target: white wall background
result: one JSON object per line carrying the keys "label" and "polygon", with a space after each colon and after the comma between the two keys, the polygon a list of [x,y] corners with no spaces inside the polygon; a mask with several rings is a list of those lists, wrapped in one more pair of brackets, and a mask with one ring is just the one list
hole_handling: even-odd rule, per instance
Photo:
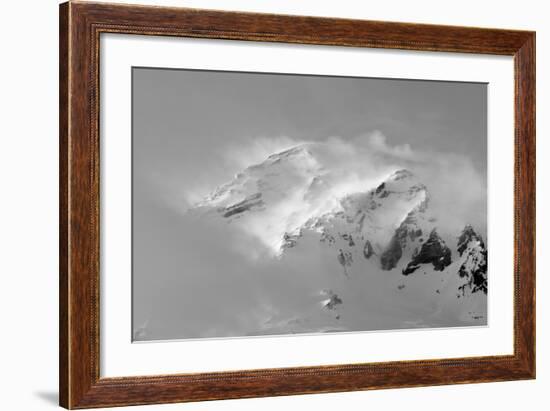
{"label": "white wall background", "polygon": [[[0,408],[8,410],[32,410],[55,409],[57,402],[57,347],[58,193],[58,151],[57,138],[58,116],[57,81],[58,31],[57,0],[27,0],[23,2],[5,2],[2,6],[0,84],[0,185],[1,189],[0,212],[0,299],[1,309],[0,378],[2,389]],[[346,393],[142,407],[153,410],[265,410],[286,409],[347,410],[417,408],[428,410],[498,409],[502,411],[526,408],[533,410],[547,409],[546,395],[550,385],[550,280],[548,276],[550,261],[544,252],[550,250],[550,217],[545,210],[550,208],[550,177],[549,145],[550,121],[546,115],[550,110],[550,24],[550,12],[543,0],[497,1],[464,0],[460,2],[390,0],[377,2],[304,0],[299,2],[288,0],[189,0],[138,1],[133,2],[250,11],[476,26],[537,30],[538,220],[537,251],[538,256],[537,313],[538,379],[531,381]]]}

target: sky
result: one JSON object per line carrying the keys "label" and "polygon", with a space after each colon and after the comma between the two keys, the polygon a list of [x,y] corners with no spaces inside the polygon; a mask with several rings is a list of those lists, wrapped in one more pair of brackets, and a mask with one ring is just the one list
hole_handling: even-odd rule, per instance
{"label": "sky", "polygon": [[[338,160],[344,169],[365,170],[381,169],[387,160],[414,168],[423,181],[429,181],[436,208],[446,215],[449,224],[455,219],[461,224],[468,220],[482,226],[486,224],[487,120],[487,89],[485,84],[407,80],[396,80],[138,68],[133,68],[133,242],[134,318],[135,336],[144,328],[149,336],[172,338],[198,334],[206,328],[224,326],[226,335],[243,328],[244,317],[230,314],[262,305],[258,295],[265,295],[267,288],[280,295],[290,292],[282,283],[260,282],[251,284],[246,270],[278,271],[271,263],[260,269],[228,249],[227,242],[244,240],[235,233],[230,234],[214,225],[200,225],[186,217],[186,212],[220,185],[231,180],[235,174],[276,152],[304,142],[320,142],[337,150],[345,148],[346,158]],[[226,275],[220,274],[221,265]]]}
{"label": "sky", "polygon": [[[416,150],[466,155],[479,173],[486,176],[487,141],[486,84],[333,77],[133,68],[134,163],[140,165],[133,170],[152,178],[157,175],[167,184],[177,183],[181,190],[196,186],[198,198],[188,199],[196,202],[245,166],[260,160],[263,154],[287,145],[288,141],[322,141],[335,136],[347,140],[378,130],[385,135],[390,146],[409,144]],[[258,153],[249,153],[252,145]]]}

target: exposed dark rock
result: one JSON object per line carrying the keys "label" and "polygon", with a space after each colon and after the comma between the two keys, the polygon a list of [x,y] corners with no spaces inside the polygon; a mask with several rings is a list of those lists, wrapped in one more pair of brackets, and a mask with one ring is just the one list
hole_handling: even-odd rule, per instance
{"label": "exposed dark rock", "polygon": [[328,243],[330,245],[334,244],[336,240],[335,239],[332,235],[324,231],[321,234],[320,241],[324,243]]}
{"label": "exposed dark rock", "polygon": [[402,250],[398,234],[398,229],[393,236],[385,250],[380,257],[381,268],[384,270],[392,270],[396,266],[402,255]]}
{"label": "exposed dark rock", "polygon": [[421,266],[412,264],[412,262],[408,262],[410,263],[402,270],[402,273],[403,275],[407,275],[411,274],[415,271]]}
{"label": "exposed dark rock", "polygon": [[464,229],[458,240],[458,251],[464,260],[459,269],[458,273],[461,278],[466,278],[468,281],[458,288],[464,295],[467,288],[473,293],[481,291],[487,295],[487,251],[484,243],[480,235],[479,236],[469,224]]}
{"label": "exposed dark rock", "polygon": [[343,267],[350,266],[352,265],[353,261],[352,257],[352,253],[348,251],[344,251],[340,248],[338,256],[338,261]]}
{"label": "exposed dark rock", "polygon": [[471,225],[466,225],[458,239],[458,247],[457,249],[461,257],[464,252],[468,246],[471,240],[479,241],[481,247],[485,250],[485,246],[481,236],[476,233]]}
{"label": "exposed dark rock", "polygon": [[324,307],[330,310],[334,310],[343,302],[341,298],[331,290],[326,290],[325,293],[329,299],[324,303]]}
{"label": "exposed dark rock", "polygon": [[221,212],[223,212],[223,217],[227,218],[232,216],[249,210],[255,207],[261,207],[265,204],[261,198],[262,194],[260,193],[256,193],[233,205],[222,209],[221,208]]}
{"label": "exposed dark rock", "polygon": [[389,196],[391,192],[387,190],[383,189],[381,192],[377,193],[380,199],[381,198],[385,198]]}
{"label": "exposed dark rock", "polygon": [[340,236],[343,240],[347,241],[349,246],[351,247],[355,246],[355,243],[351,234],[349,234],[343,233],[345,234],[340,234]]}
{"label": "exposed dark rock", "polygon": [[368,239],[365,243],[363,250],[364,257],[367,259],[370,259],[375,253],[373,248],[372,245]]}
{"label": "exposed dark rock", "polygon": [[421,229],[417,228],[416,224],[417,214],[418,210],[414,210],[409,213],[405,219],[397,229],[385,250],[380,257],[382,270],[389,270],[394,269],[402,256],[403,249],[406,245],[409,238],[412,242],[423,234]]}
{"label": "exposed dark rock", "polygon": [[409,275],[418,269],[421,264],[429,264],[431,263],[436,271],[443,271],[447,266],[451,264],[451,251],[437,233],[435,229],[430,234],[429,238],[422,246],[419,251],[415,251],[411,260],[408,264],[401,272],[405,275]]}
{"label": "exposed dark rock", "polygon": [[294,234],[284,233],[283,238],[283,243],[282,248],[292,248],[297,245],[296,244],[298,240],[298,239],[302,237],[302,232],[301,230],[296,234]]}
{"label": "exposed dark rock", "polygon": [[380,194],[384,189],[385,187],[385,183],[381,183],[376,189],[376,191],[375,189],[376,194]]}
{"label": "exposed dark rock", "polygon": [[312,154],[304,147],[305,146],[299,145],[289,149],[273,154],[268,157],[268,159],[277,159],[288,158],[288,157],[302,153],[304,153],[310,155]]}
{"label": "exposed dark rock", "polygon": [[[470,274],[468,282],[459,287],[459,290],[462,291],[462,295],[464,295],[466,287],[470,289],[473,294],[480,291],[486,294],[488,289],[487,284],[487,266],[486,261]],[[462,265],[459,270],[459,275],[464,276],[464,265]]]}

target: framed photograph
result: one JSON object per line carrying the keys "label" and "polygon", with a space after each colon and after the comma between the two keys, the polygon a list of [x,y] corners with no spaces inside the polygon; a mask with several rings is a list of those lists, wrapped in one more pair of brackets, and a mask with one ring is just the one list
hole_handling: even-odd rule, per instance
{"label": "framed photograph", "polygon": [[71,409],[528,379],[535,378],[535,32],[215,11],[193,9],[70,2],[60,5],[60,405]]}

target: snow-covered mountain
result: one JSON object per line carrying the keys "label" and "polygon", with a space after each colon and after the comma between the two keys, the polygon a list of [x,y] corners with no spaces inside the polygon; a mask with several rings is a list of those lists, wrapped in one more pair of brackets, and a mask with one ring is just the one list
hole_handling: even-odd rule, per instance
{"label": "snow-covered mountain", "polygon": [[309,312],[291,318],[274,316],[265,320],[263,333],[342,330],[353,328],[345,321],[370,315],[373,309],[366,299],[383,301],[376,306],[384,318],[397,318],[400,311],[418,313],[414,316],[404,315],[403,321],[380,321],[377,329],[459,325],[486,325],[487,277],[487,251],[481,235],[469,224],[457,233],[441,232],[437,219],[431,211],[429,188],[409,170],[390,165],[382,175],[358,175],[350,172],[344,167],[328,167],[334,154],[323,143],[306,143],[272,155],[260,163],[247,168],[235,176],[233,180],[221,186],[191,210],[198,216],[219,219],[252,236],[265,247],[272,258],[299,262],[304,256],[328,258],[327,269],[335,271],[328,284],[319,284],[317,297],[307,296],[315,302]]}

